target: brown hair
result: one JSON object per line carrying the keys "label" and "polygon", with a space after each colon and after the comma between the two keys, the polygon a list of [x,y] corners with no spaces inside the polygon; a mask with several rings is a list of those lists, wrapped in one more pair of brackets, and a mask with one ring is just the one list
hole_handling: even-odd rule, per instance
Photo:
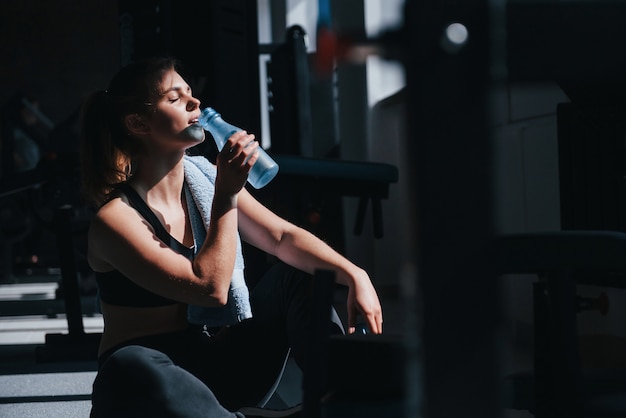
{"label": "brown hair", "polygon": [[107,90],[97,91],[88,96],[81,109],[81,162],[83,194],[88,201],[98,206],[105,202],[108,196],[118,184],[128,180],[131,174],[131,162],[140,148],[125,126],[125,116],[132,114],[144,114],[148,112],[151,104],[160,96],[159,86],[166,72],[177,69],[178,63],[173,58],[161,57],[134,62],[123,68],[113,77]]}

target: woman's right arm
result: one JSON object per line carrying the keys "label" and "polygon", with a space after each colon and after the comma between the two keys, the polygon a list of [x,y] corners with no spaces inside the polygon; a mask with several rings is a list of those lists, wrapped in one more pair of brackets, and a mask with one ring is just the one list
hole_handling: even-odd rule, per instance
{"label": "woman's right arm", "polygon": [[[99,271],[117,270],[126,277],[140,286],[152,292],[177,301],[205,306],[221,306],[225,300],[222,282],[230,282],[231,269],[229,274],[223,273],[223,269],[227,269],[228,257],[224,257],[229,251],[227,238],[223,239],[220,232],[214,234],[215,243],[210,243],[208,237],[204,246],[193,263],[183,256],[170,249],[157,237],[152,228],[134,209],[121,199],[115,199],[100,209],[91,224],[88,239],[88,260],[94,270]],[[223,225],[214,229],[227,233],[230,216],[226,216],[217,222]]]}
{"label": "woman's right arm", "polygon": [[97,271],[117,270],[134,282],[152,292],[180,302],[203,306],[221,306],[226,303],[236,256],[238,233],[238,219],[237,202],[239,193],[246,181],[249,170],[256,160],[256,156],[252,156],[258,144],[249,142],[255,138],[242,132],[232,136],[217,159],[218,168],[211,219],[205,241],[192,262],[163,244],[156,236],[152,228],[136,211],[120,198],[114,199],[100,209],[92,223],[89,234],[88,250],[90,265]]}

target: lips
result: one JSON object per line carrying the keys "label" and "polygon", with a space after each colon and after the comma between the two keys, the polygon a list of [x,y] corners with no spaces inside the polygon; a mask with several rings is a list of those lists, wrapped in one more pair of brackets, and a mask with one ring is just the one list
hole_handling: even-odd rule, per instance
{"label": "lips", "polygon": [[189,123],[190,125],[198,123],[199,121],[200,114],[198,114],[194,117],[192,117],[189,121]]}

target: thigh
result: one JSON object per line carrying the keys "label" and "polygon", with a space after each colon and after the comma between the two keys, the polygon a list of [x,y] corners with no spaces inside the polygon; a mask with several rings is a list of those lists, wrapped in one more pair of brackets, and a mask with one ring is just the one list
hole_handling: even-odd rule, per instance
{"label": "thigh", "polygon": [[107,417],[196,417],[200,416],[223,417],[236,417],[241,415],[229,412],[219,403],[212,392],[205,384],[190,373],[174,364],[168,356],[157,350],[136,345],[132,345],[121,348],[115,352],[103,363],[94,382],[92,397],[92,418]]}
{"label": "thigh", "polygon": [[[313,277],[283,263],[278,263],[264,275],[251,292],[252,318],[234,326],[226,328],[196,347],[202,347],[185,360],[194,363],[189,365],[197,376],[211,388],[217,397],[227,408],[235,410],[243,406],[254,406],[264,397],[279,375],[290,349],[293,356],[301,367],[304,363],[310,336],[310,313]],[[341,325],[331,324],[330,333],[341,333]]]}
{"label": "thigh", "polygon": [[279,375],[291,346],[292,352],[301,351],[303,336],[307,333],[311,282],[311,276],[280,263],[269,270],[251,292],[252,318],[241,323],[224,329],[208,340],[205,353],[211,353],[207,363],[198,373],[199,377],[211,387],[220,401],[231,408],[254,405],[263,398]]}

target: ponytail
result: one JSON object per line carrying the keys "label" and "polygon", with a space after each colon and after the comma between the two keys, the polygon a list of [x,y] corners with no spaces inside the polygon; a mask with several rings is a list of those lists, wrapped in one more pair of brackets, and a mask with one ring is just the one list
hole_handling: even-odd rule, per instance
{"label": "ponytail", "polygon": [[136,114],[147,114],[151,108],[151,104],[161,96],[159,88],[166,71],[177,70],[178,64],[174,58],[163,57],[134,62],[123,68],[113,77],[108,90],[95,92],[87,98],[83,104],[81,114],[81,157],[83,192],[85,199],[98,206],[104,203],[117,185],[128,180],[131,175],[131,162],[140,150],[140,145],[127,129],[124,120],[127,115]]}
{"label": "ponytail", "polygon": [[112,108],[110,94],[105,91],[98,91],[88,97],[82,107],[81,118],[81,163],[83,195],[87,201],[97,206],[102,205],[116,185],[127,180],[130,174],[130,156],[114,145],[120,141],[115,139],[120,135],[125,135],[119,122],[117,122]]}

